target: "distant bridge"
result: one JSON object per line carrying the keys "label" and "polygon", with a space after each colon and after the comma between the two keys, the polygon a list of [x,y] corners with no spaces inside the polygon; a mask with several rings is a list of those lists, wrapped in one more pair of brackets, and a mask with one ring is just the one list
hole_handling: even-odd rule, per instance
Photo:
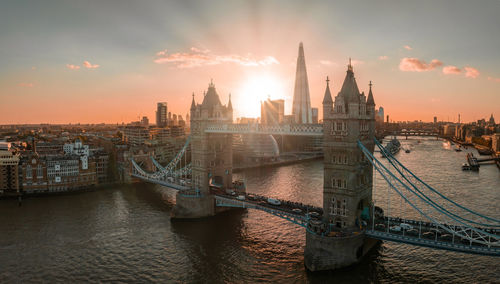
{"label": "distant bridge", "polygon": [[411,136],[431,137],[439,137],[439,132],[432,130],[402,130],[400,131],[388,132],[387,135],[405,136],[407,138],[406,139]]}

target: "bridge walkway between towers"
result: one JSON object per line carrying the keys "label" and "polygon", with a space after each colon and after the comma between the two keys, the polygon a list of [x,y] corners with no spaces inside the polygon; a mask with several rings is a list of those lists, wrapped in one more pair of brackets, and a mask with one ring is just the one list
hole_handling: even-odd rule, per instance
{"label": "bridge walkway between towers", "polygon": [[205,133],[232,134],[255,134],[278,135],[305,136],[314,136],[323,137],[323,125],[319,124],[292,124],[274,125],[252,124],[214,124],[212,125],[208,125],[206,129],[205,128]]}

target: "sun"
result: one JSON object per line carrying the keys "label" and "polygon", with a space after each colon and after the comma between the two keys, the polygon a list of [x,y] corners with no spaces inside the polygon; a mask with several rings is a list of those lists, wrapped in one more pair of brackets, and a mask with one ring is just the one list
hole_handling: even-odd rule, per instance
{"label": "sun", "polygon": [[241,117],[260,117],[260,103],[268,98],[273,99],[285,99],[285,87],[283,81],[277,76],[273,74],[260,74],[258,75],[253,75],[249,77],[244,81],[239,89],[237,94],[234,94],[233,104],[237,111],[237,115]]}

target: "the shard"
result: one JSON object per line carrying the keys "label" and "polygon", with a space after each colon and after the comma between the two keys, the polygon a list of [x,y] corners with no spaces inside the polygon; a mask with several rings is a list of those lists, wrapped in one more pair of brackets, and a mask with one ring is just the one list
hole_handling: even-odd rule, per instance
{"label": "the shard", "polygon": [[304,51],[302,41],[299,46],[299,51],[297,61],[296,74],[294,92],[292,113],[295,118],[295,122],[301,124],[312,123],[312,115],[309,89],[308,80],[305,62]]}

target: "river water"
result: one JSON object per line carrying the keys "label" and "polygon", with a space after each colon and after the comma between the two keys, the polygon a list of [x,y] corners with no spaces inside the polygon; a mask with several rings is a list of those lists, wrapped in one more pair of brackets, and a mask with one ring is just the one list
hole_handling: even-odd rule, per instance
{"label": "river water", "polygon": [[[323,283],[327,282],[350,283],[387,282],[489,283],[500,281],[500,258],[471,255],[386,242],[378,246],[358,265],[338,271],[311,273],[306,271],[303,264],[305,237],[304,229],[273,216],[254,210],[236,210],[223,213],[211,218],[193,221],[171,221],[170,212],[175,203],[175,194],[172,190],[149,184],[135,184],[107,188],[101,190],[70,195],[30,198],[24,200],[20,208],[14,200],[0,200],[0,283],[51,282],[104,282],[245,283],[265,282],[280,283]],[[500,219],[500,171],[494,166],[482,166],[479,172],[461,172],[460,165],[465,162],[465,152],[456,152],[441,141],[433,139],[415,138],[401,141],[404,147],[412,149],[411,153],[397,153],[399,160],[423,179],[456,201]],[[282,167],[250,170],[234,175],[244,179],[250,192],[322,206],[323,165],[321,160]],[[380,175],[376,175],[375,203],[385,208],[387,187]]]}

